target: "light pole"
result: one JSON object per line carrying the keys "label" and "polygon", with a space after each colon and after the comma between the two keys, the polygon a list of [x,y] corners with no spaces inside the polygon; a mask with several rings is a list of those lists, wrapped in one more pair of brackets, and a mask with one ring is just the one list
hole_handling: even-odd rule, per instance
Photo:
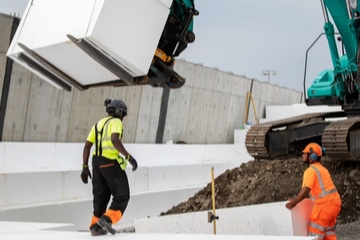
{"label": "light pole", "polygon": [[261,75],[268,76],[268,83],[270,83],[270,75],[274,75],[273,76],[277,75],[277,74],[275,70],[263,70],[262,73],[263,74]]}

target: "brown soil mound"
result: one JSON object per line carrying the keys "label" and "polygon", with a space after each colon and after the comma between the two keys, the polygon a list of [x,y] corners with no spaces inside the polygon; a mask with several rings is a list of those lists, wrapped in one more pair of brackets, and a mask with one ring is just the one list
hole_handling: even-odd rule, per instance
{"label": "brown soil mound", "polygon": [[[231,170],[228,170],[220,175],[215,180],[215,200],[217,209],[280,201],[285,201],[291,197],[295,197],[301,188],[303,171],[308,167],[299,159],[290,159],[288,160],[256,161],[251,161]],[[321,162],[329,171],[342,199],[342,209],[338,221],[339,224],[352,222],[359,219],[360,211],[360,162],[345,162],[325,161]],[[205,188],[201,190],[192,197],[167,211],[160,215],[175,214],[188,212],[212,210],[211,193],[211,182]]]}

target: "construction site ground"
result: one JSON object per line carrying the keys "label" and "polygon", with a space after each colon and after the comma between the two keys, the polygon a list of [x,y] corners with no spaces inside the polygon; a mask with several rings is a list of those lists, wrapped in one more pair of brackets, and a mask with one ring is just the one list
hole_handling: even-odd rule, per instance
{"label": "construction site ground", "polygon": [[[301,188],[303,173],[307,167],[300,158],[283,160],[253,160],[220,174],[215,180],[215,200],[217,209],[266,203],[280,201],[285,201],[296,196]],[[358,226],[360,211],[360,162],[350,162],[332,161],[325,158],[321,162],[329,171],[342,199],[342,209],[337,221],[337,227],[338,237],[342,236],[344,240],[347,233],[353,237],[360,234]],[[159,215],[175,214],[198,211],[211,210],[212,206],[211,198],[212,194],[210,181],[208,185],[186,201],[179,204],[164,212]]]}

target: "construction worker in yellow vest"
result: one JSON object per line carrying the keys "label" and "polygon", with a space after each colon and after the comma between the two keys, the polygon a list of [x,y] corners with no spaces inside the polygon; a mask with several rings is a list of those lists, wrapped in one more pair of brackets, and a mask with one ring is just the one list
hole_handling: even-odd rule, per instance
{"label": "construction worker in yellow vest", "polygon": [[[105,100],[106,111],[109,115],[97,122],[92,128],[86,140],[83,152],[83,169],[81,174],[81,178],[84,183],[88,183],[88,178],[92,178],[93,194],[93,214],[90,226],[91,236],[105,235],[109,232],[114,235],[117,231],[111,226],[121,220],[127,206],[130,196],[129,185],[127,175],[125,171],[128,161],[132,166],[132,170],[135,171],[138,165],[133,156],[126,150],[121,141],[123,129],[122,128],[122,121],[127,114],[127,106],[123,101],[116,99],[112,100],[109,99]],[[92,156],[92,175],[89,170],[88,161],[92,144],[95,144],[95,149]],[[106,209],[112,195],[113,197],[109,209]]]}
{"label": "construction worker in yellow vest", "polygon": [[310,143],[304,148],[302,158],[304,163],[308,164],[309,167],[305,170],[303,178],[302,188],[298,194],[294,199],[290,199],[286,206],[290,210],[298,204],[302,200],[309,195],[314,202],[314,206],[310,215],[309,232],[309,236],[317,236],[319,240],[336,240],[336,236],[335,229],[336,219],[340,212],[342,203],[338,192],[334,184],[328,171],[320,162],[322,155],[322,148],[316,143]]}

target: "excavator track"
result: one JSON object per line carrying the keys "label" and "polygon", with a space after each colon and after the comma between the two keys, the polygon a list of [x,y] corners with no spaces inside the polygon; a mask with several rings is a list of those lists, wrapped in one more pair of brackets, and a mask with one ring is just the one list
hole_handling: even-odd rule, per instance
{"label": "excavator track", "polygon": [[[292,125],[299,124],[305,125],[315,119],[320,119],[324,120],[325,118],[344,117],[344,112],[327,112],[325,113],[311,113],[284,119],[253,125],[248,131],[246,135],[245,141],[245,145],[247,149],[249,154],[255,158],[253,159],[274,159],[274,157],[270,155],[269,150],[269,145],[268,134],[275,129],[286,127]],[[321,137],[321,132],[313,134],[320,134],[317,136]],[[331,131],[329,128],[329,134]],[[325,121],[322,122],[325,123]]]}
{"label": "excavator track", "polygon": [[347,160],[358,160],[360,157],[359,151],[360,145],[360,137],[358,137],[360,133],[359,126],[360,128],[360,117],[353,117],[345,120],[335,121],[329,124],[324,130],[322,141],[323,147],[325,148],[326,156],[332,159]]}

